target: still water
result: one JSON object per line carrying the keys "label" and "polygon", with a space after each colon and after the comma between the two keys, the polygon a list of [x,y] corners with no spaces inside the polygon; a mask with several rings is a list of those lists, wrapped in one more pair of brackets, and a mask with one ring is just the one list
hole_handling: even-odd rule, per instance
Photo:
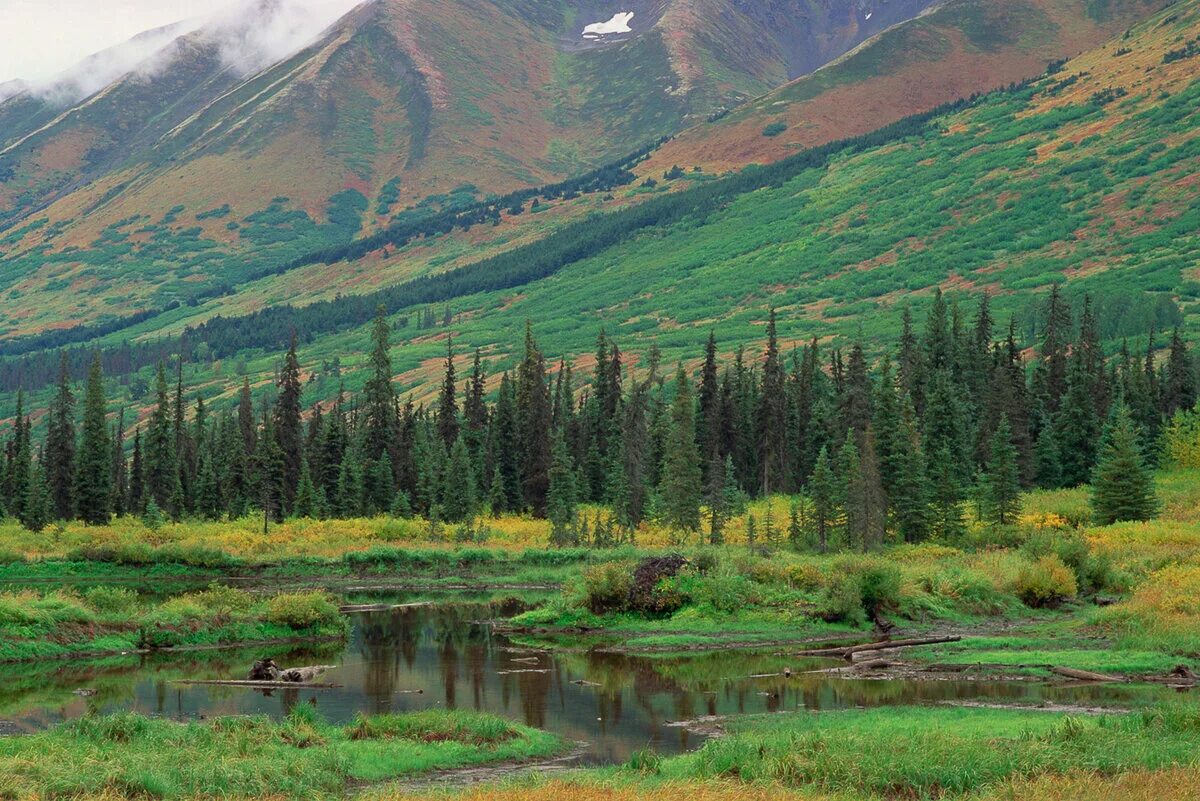
{"label": "still water", "polygon": [[[0,666],[0,720],[7,731],[31,731],[91,712],[127,710],[179,719],[246,714],[283,715],[297,703],[313,703],[330,721],[347,722],[358,713],[399,712],[432,708],[474,709],[499,714],[561,735],[582,745],[581,764],[624,763],[634,751],[649,747],[668,755],[700,746],[705,737],[675,723],[704,716],[950,702],[1134,705],[1155,688],[1051,686],[1028,682],[850,680],[819,675],[754,677],[758,674],[810,670],[837,664],[828,660],[804,660],[781,653],[722,652],[666,657],[532,648],[495,631],[490,622],[520,610],[511,602],[456,598],[452,602],[351,614],[353,628],[349,643],[296,649],[287,647],[119,658],[98,662]],[[324,679],[342,686],[334,689],[258,690],[241,687],[185,685],[178,680],[244,678],[253,660],[272,655],[280,665],[334,664]],[[431,600],[427,594],[360,597],[353,602]]]}

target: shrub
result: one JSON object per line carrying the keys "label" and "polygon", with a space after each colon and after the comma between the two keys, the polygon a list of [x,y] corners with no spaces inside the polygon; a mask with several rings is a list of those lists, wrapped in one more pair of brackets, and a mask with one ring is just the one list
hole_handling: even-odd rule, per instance
{"label": "shrub", "polygon": [[199,606],[211,613],[228,615],[246,611],[252,606],[253,600],[252,596],[247,592],[213,582],[205,590],[185,596]]}
{"label": "shrub", "polygon": [[1075,596],[1077,591],[1076,574],[1056,555],[1050,554],[1041,557],[1020,571],[1016,580],[1015,593],[1026,605],[1035,608],[1051,607]]}
{"label": "shrub", "polygon": [[106,586],[98,586],[87,590],[84,594],[84,600],[92,608],[99,612],[112,614],[127,613],[131,611],[136,607],[138,600],[136,592],[127,588]]}
{"label": "shrub", "polygon": [[293,629],[301,629],[332,624],[340,619],[338,608],[324,591],[311,591],[313,592],[287,593],[278,595],[268,600],[264,618],[268,622],[289,627]]}
{"label": "shrub", "polygon": [[840,573],[834,575],[826,591],[821,608],[821,616],[826,620],[832,622],[842,622],[859,625],[865,622],[862,589],[857,576]]}
{"label": "shrub", "polygon": [[628,608],[630,590],[633,584],[633,563],[628,561],[604,562],[585,569],[582,575],[586,607],[595,614],[624,611]]}
{"label": "shrub", "polygon": [[762,131],[762,135],[766,137],[775,137],[787,130],[787,124],[781,121],[777,121],[767,125]]}

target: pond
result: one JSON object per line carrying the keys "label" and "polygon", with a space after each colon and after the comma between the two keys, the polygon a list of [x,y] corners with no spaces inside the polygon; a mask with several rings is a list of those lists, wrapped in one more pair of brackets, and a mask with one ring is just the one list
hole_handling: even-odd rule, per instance
{"label": "pond", "polygon": [[[358,713],[399,712],[432,708],[474,709],[498,714],[557,733],[580,745],[580,764],[621,764],[635,751],[649,747],[667,755],[699,747],[706,736],[677,723],[706,716],[955,702],[1136,706],[1161,689],[1118,686],[1060,686],[1034,682],[855,680],[819,674],[755,677],[789,668],[795,672],[831,666],[831,660],[803,660],[777,650],[755,653],[732,651],[664,656],[640,656],[590,650],[544,650],[496,632],[489,622],[520,610],[518,602],[458,595],[446,602],[351,614],[353,632],[346,644],[118,657],[93,663],[59,662],[0,666],[0,717],[7,732],[31,731],[88,713],[127,710],[179,719],[248,714],[283,715],[296,704],[312,703],[332,722],[348,722]],[[259,690],[241,687],[180,684],[179,680],[243,678],[254,659],[272,655],[280,665],[337,664],[324,678],[341,686],[333,689]],[[436,594],[393,594],[353,597],[353,603],[430,601]]]}

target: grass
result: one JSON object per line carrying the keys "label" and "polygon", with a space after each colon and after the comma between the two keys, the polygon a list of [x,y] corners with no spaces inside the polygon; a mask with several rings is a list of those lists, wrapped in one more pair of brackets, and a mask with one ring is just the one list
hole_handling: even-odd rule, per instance
{"label": "grass", "polygon": [[443,711],[364,717],[345,727],[328,725],[310,705],[299,705],[280,723],[257,717],[229,717],[200,722],[182,723],[128,714],[83,718],[35,735],[0,740],[0,798],[38,799],[106,795],[119,798],[252,798],[257,797],[326,798],[343,797],[353,786],[433,770],[550,755],[563,747],[558,737],[485,714]]}
{"label": "grass", "polygon": [[[1196,711],[1180,706],[1154,708],[1138,713],[1087,718],[1014,710],[909,707],[744,717],[729,721],[727,736],[707,742],[699,751],[668,759],[641,757],[623,768],[589,771],[563,780],[503,790],[480,790],[462,795],[466,801],[572,798],[582,801],[627,801],[671,797],[710,799],[895,799],[968,798],[973,799],[1150,798],[1152,792],[1164,792],[1163,797],[1196,797],[1197,757],[1194,744],[1200,724]],[[371,797],[392,797],[385,791]]]}
{"label": "grass", "polygon": [[101,585],[79,593],[68,590],[40,592],[30,590],[0,593],[0,662],[127,653],[135,650],[345,637],[349,626],[330,597],[322,591],[282,593],[264,598],[236,589],[214,584],[207,589],[178,595],[163,601],[143,601],[132,589]]}
{"label": "grass", "polygon": [[[687,798],[695,801],[851,801],[862,796],[768,786],[751,786],[727,781],[634,783],[581,779],[543,782],[516,788],[490,788],[469,790],[457,796],[461,801],[557,801],[565,797],[579,801],[657,801],[663,798]],[[1103,776],[1085,770],[1027,780],[1012,780],[970,797],[978,801],[1088,801],[1099,798],[1118,798],[1124,801],[1160,801],[1165,798],[1193,801],[1200,798],[1200,771],[1191,767],[1158,771],[1132,770],[1116,776]],[[381,792],[367,796],[372,801],[383,801],[396,798],[395,793]],[[417,797],[406,795],[406,800],[415,801]],[[419,797],[441,799],[443,795]]]}

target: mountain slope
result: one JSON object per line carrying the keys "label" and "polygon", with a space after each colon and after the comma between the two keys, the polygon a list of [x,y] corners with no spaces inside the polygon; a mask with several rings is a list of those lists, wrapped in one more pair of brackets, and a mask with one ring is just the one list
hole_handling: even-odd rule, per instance
{"label": "mountain slope", "polygon": [[[931,0],[496,0],[378,0],[357,6],[299,52],[274,61],[244,44],[297,0],[260,0],[254,14],[170,36],[159,30],[120,50],[153,49],[150,61],[64,110],[59,102],[80,89],[67,80],[48,92],[25,91],[0,104],[0,297],[21,306],[4,324],[6,337],[94,321],[229,291],[263,270],[387,224],[397,215],[460,205],[485,194],[554,181],[624,154],[816,66],[893,22],[920,12]],[[632,9],[629,32],[588,38],[582,32],[622,8]]]}
{"label": "mountain slope", "polygon": [[1078,54],[1103,42],[1166,5],[1162,0],[1142,0],[1120,3],[1067,0],[951,0],[931,7],[914,19],[892,27],[818,71],[768,93],[722,117],[683,132],[646,163],[644,170],[649,175],[679,164],[719,171],[778,160],[804,147],[859,134],[954,99],[1020,81],[1039,73],[1048,62]]}

